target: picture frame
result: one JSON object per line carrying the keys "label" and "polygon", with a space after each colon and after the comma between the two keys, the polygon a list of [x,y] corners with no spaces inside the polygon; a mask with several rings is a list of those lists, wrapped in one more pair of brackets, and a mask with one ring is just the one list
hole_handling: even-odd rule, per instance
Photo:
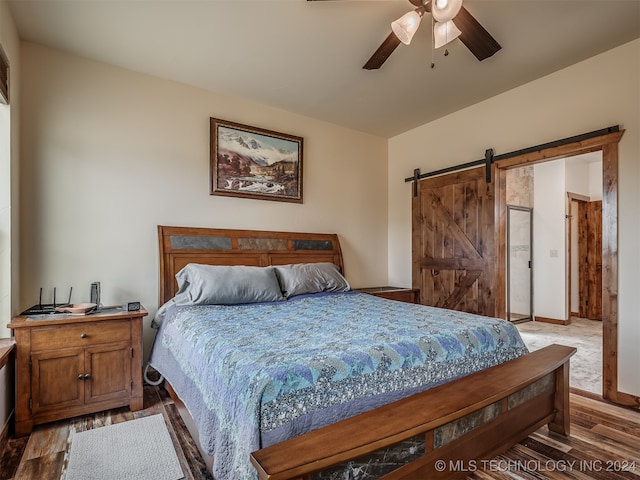
{"label": "picture frame", "polygon": [[210,194],[266,200],[303,203],[303,138],[296,136],[215,118],[210,117]]}

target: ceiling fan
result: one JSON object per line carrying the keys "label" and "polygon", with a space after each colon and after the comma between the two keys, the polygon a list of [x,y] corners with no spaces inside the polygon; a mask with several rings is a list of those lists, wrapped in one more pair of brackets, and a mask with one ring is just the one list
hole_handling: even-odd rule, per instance
{"label": "ceiling fan", "polygon": [[458,37],[480,62],[493,55],[502,48],[499,44],[488,32],[462,5],[463,0],[409,0],[416,8],[391,23],[392,31],[362,68],[368,70],[379,69],[398,46],[400,43],[409,44],[420,24],[421,20],[425,13],[431,13],[433,20],[433,30],[434,48],[440,48]]}

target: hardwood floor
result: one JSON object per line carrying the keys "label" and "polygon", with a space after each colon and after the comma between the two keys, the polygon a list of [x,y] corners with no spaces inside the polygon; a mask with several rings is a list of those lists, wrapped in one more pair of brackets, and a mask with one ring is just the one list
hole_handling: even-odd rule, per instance
{"label": "hardwood floor", "polygon": [[571,434],[568,438],[549,432],[545,426],[514,447],[491,461],[483,464],[487,470],[476,472],[467,478],[474,479],[562,479],[566,478],[585,479],[640,479],[640,411],[621,407],[605,402],[597,395],[585,391],[572,389],[570,396],[571,424]]}
{"label": "hardwood floor", "polygon": [[[469,464],[458,462],[443,466],[450,472],[468,472],[468,479],[478,480],[499,479],[561,479],[565,478],[586,479],[640,479],[640,412],[606,403],[593,394],[578,390],[571,390],[571,436],[567,438],[551,433],[544,427],[505,453],[490,461],[480,461]],[[66,469],[67,455],[72,433],[145,416],[162,413],[169,428],[186,479],[193,480],[213,479],[208,473],[194,443],[182,421],[173,402],[162,387],[144,386],[144,410],[134,412],[124,408],[52,423],[36,427],[30,437],[9,440],[0,457],[0,479],[42,480],[59,479]]]}
{"label": "hardwood floor", "polygon": [[59,480],[66,470],[67,459],[72,433],[161,413],[164,417],[186,480],[212,480],[212,476],[208,473],[195,444],[183,422],[172,400],[162,387],[144,386],[144,409],[133,413],[126,407],[37,426],[29,437],[11,438],[3,449],[0,459],[0,479],[31,480]]}

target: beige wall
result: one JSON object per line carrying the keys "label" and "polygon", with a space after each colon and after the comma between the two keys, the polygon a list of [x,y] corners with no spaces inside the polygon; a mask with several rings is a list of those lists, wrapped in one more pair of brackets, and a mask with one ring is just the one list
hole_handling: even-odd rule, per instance
{"label": "beige wall", "polygon": [[[345,260],[346,276],[353,286],[382,285],[387,281],[387,166],[386,139],[372,136],[240,99],[217,94],[73,56],[34,44],[23,43],[22,184],[22,277],[20,287],[20,306],[25,308],[37,300],[39,286],[44,288],[49,299],[54,285],[63,297],[73,285],[73,301],[87,301],[91,281],[101,281],[105,305],[140,299],[152,315],[158,306],[158,271],[157,224],[289,231],[338,232]],[[209,117],[216,117],[304,137],[304,204],[209,196]],[[145,341],[147,352],[153,333],[147,328]]]}
{"label": "beige wall", "polygon": [[[620,145],[620,229],[620,390],[640,395],[640,381],[633,370],[640,361],[640,352],[633,346],[640,341],[640,324],[636,320],[638,285],[634,277],[640,266],[637,244],[640,240],[640,176],[638,64],[640,41],[636,41],[388,140],[386,140],[236,98],[217,94],[75,57],[33,44],[23,44],[21,61],[23,74],[21,220],[21,272],[19,309],[36,300],[38,288],[66,290],[73,285],[75,301],[87,299],[90,281],[101,280],[106,304],[140,299],[153,314],[157,305],[157,224],[327,232],[340,233],[348,278],[354,286],[385,284],[411,285],[411,186],[402,182],[419,166],[424,172],[481,158],[486,148],[493,148],[498,154],[616,124],[627,130]],[[305,201],[303,205],[208,196],[208,120],[210,115],[305,137]],[[152,333],[147,331],[147,349]]]}
{"label": "beige wall", "polygon": [[19,278],[19,220],[18,197],[19,168],[20,84],[20,41],[10,12],[5,2],[0,0],[0,42],[8,58],[10,66],[10,105],[0,104],[0,122],[2,129],[0,136],[0,263],[0,337],[9,337],[11,332],[5,327],[11,317],[13,306],[17,302],[18,289],[11,285],[16,285]]}
{"label": "beige wall", "polygon": [[568,276],[566,270],[566,250],[565,246],[566,236],[565,226],[566,182],[565,160],[551,162],[534,165],[534,179],[533,230],[534,234],[533,247],[534,266],[533,270],[534,284],[533,289],[534,313],[535,317],[544,317],[561,321],[568,320],[568,314],[566,304],[567,281]]}
{"label": "beige wall", "polygon": [[[18,291],[17,286],[19,279],[19,215],[17,186],[19,179],[19,131],[20,79],[20,51],[19,38],[11,15],[5,2],[0,0],[0,42],[10,63],[10,105],[0,104],[0,337],[10,337],[10,331],[5,326],[10,320],[17,301]],[[0,432],[4,428],[13,409],[13,383],[12,364],[8,364],[0,370]]]}
{"label": "beige wall", "polygon": [[640,395],[640,378],[637,374],[637,367],[640,363],[640,326],[637,303],[640,292],[637,276],[640,266],[640,257],[637,246],[640,242],[640,156],[640,67],[640,39],[610,51],[390,139],[389,147],[389,279],[391,283],[411,285],[411,185],[403,182],[403,178],[411,176],[414,168],[420,168],[425,172],[482,158],[486,149],[491,148],[499,154],[618,124],[626,131],[620,143],[619,158],[619,347],[619,389],[624,392]]}

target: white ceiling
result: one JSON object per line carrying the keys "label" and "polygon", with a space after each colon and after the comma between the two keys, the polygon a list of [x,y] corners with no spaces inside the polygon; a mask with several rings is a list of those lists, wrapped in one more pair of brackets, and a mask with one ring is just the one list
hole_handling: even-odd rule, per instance
{"label": "white ceiling", "polygon": [[107,63],[218,92],[243,96],[261,103],[385,137],[395,135],[640,37],[640,0],[466,0],[464,5],[503,47],[496,55],[479,63],[458,39],[450,45],[448,58],[436,51],[435,68],[431,70],[430,19],[426,16],[410,47],[401,44],[379,71],[365,71],[361,67],[390,32],[390,22],[414,7],[406,0],[347,0],[325,1],[285,0],[8,0],[21,38]]}

